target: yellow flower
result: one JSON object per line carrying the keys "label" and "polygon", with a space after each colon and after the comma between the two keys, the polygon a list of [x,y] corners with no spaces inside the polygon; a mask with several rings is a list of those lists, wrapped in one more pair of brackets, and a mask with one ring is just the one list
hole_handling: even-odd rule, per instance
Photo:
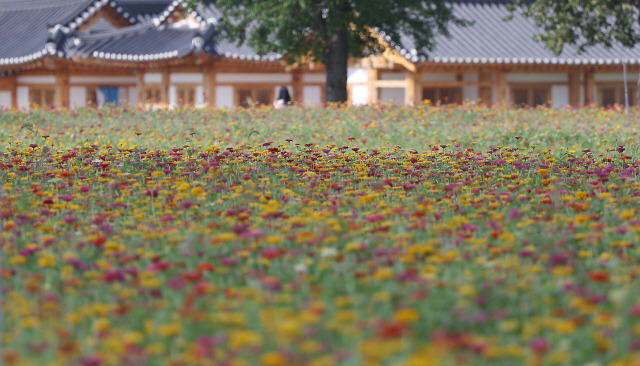
{"label": "yellow flower", "polygon": [[236,331],[231,333],[229,337],[229,347],[233,349],[248,346],[258,346],[262,343],[262,339],[260,335],[254,331],[246,330]]}
{"label": "yellow flower", "polygon": [[38,267],[44,268],[45,267],[52,267],[55,265],[56,261],[55,256],[49,253],[43,253],[38,259],[37,263]]}
{"label": "yellow flower", "polygon": [[108,329],[110,325],[109,321],[105,318],[99,318],[94,321],[93,326],[93,330],[96,332],[102,332]]}
{"label": "yellow flower", "polygon": [[402,308],[404,309],[399,309],[395,312],[393,317],[395,321],[400,323],[407,324],[411,324],[415,322],[419,319],[419,312],[416,310],[412,308]]}
{"label": "yellow flower", "polygon": [[262,364],[265,366],[277,366],[284,365],[285,360],[284,359],[279,353],[275,352],[269,352],[264,354],[263,354],[260,359]]}
{"label": "yellow flower", "polygon": [[191,189],[191,194],[194,196],[200,195],[205,192],[204,191],[202,187],[196,187]]}
{"label": "yellow flower", "polygon": [[388,267],[384,267],[376,270],[373,275],[375,279],[380,280],[385,280],[390,279],[393,277],[394,273],[393,269]]}
{"label": "yellow flower", "polygon": [[122,339],[125,344],[136,344],[140,343],[144,339],[144,335],[142,333],[135,331],[131,332],[125,333]]}
{"label": "yellow flower", "polygon": [[24,264],[26,263],[26,259],[24,256],[20,255],[14,255],[9,259],[9,263],[12,265],[19,265]]}
{"label": "yellow flower", "polygon": [[189,183],[183,182],[184,183],[180,183],[177,187],[177,190],[181,192],[189,190],[191,187]]}
{"label": "yellow flower", "polygon": [[181,324],[179,323],[169,323],[163,325],[159,327],[158,332],[162,337],[168,337],[178,335],[181,331]]}

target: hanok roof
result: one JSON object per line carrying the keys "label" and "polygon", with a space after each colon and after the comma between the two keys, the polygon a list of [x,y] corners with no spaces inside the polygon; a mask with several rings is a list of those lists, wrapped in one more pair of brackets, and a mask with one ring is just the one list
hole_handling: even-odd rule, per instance
{"label": "hanok roof", "polygon": [[[33,61],[46,55],[53,55],[66,58],[91,58],[139,62],[178,58],[194,52],[201,52],[212,56],[248,60],[277,60],[281,55],[273,54],[260,56],[251,48],[245,45],[238,45],[226,41],[214,42],[213,36],[221,15],[212,2],[201,4],[190,12],[197,25],[184,20],[175,24],[164,24],[168,17],[181,7],[186,8],[188,3],[178,0],[0,0],[0,32],[7,41],[0,42],[0,65],[15,65]],[[105,22],[96,22],[87,30],[79,31],[80,27],[105,6],[111,7],[132,25],[117,30]]]}
{"label": "hanok roof", "polygon": [[0,65],[25,63],[39,58],[51,51],[45,49],[45,45],[50,35],[49,26],[63,22],[69,18],[71,14],[78,14],[85,8],[88,2],[84,0],[33,0],[29,1],[19,0],[0,0],[0,32],[2,39],[0,43]]}
{"label": "hanok roof", "polygon": [[382,30],[378,30],[379,34],[407,59],[413,62],[492,64],[619,64],[625,59],[630,63],[640,63],[640,44],[630,49],[618,43],[607,49],[603,46],[599,45],[588,48],[585,53],[577,54],[575,47],[565,46],[564,51],[557,56],[545,48],[543,43],[534,41],[533,36],[540,32],[532,19],[524,17],[521,13],[515,12],[512,20],[504,22],[503,18],[513,14],[507,9],[508,0],[459,0],[448,2],[457,17],[473,21],[472,25],[464,27],[452,25],[448,28],[452,37],[437,36],[435,50],[418,49],[412,39],[404,34],[398,39],[393,39]]}
{"label": "hanok roof", "polygon": [[210,48],[213,28],[205,29],[198,27],[190,27],[185,21],[180,24],[175,24],[160,26],[152,24],[145,24],[129,27],[111,32],[92,34],[81,34],[71,39],[65,44],[66,54],[84,58],[110,59],[111,60],[141,62],[183,57],[191,52],[202,50],[205,45]]}

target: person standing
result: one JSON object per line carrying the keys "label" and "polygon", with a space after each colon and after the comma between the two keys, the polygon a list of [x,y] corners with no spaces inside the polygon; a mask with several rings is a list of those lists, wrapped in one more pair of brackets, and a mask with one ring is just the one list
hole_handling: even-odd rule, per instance
{"label": "person standing", "polygon": [[274,105],[276,109],[278,109],[287,108],[291,103],[291,98],[289,93],[287,87],[283,86],[281,86],[278,93],[275,104]]}

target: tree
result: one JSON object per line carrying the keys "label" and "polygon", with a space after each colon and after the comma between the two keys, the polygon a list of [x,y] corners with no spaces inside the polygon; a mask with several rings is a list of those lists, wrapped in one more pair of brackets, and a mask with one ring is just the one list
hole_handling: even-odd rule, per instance
{"label": "tree", "polygon": [[573,45],[577,47],[578,52],[584,52],[588,47],[600,44],[608,48],[616,41],[627,47],[632,47],[640,41],[640,0],[562,0],[514,0],[510,6],[512,11],[521,9],[524,16],[532,18],[542,31],[535,36],[536,40],[544,42],[547,49],[557,54],[561,53],[565,45]]}
{"label": "tree", "polygon": [[447,25],[451,22],[462,25],[464,21],[455,17],[442,0],[281,0],[275,1],[253,0],[216,0],[215,5],[223,15],[223,27],[220,36],[240,44],[245,42],[260,54],[275,53],[284,55],[288,64],[305,64],[311,62],[320,62],[326,65],[327,80],[326,85],[326,99],[330,102],[343,102],[347,100],[347,62],[349,56],[360,57],[382,52],[385,46],[371,29],[380,28],[397,41],[402,34],[412,38],[417,47],[433,48],[435,35],[442,34],[448,36]]}

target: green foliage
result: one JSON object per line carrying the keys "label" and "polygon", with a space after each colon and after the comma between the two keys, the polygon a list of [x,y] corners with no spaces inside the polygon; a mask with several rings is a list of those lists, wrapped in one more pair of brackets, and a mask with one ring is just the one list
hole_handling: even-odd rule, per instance
{"label": "green foliage", "polygon": [[402,33],[413,38],[418,47],[432,48],[434,44],[434,37],[438,34],[448,35],[447,23],[466,24],[463,20],[455,18],[451,10],[442,0],[410,0],[388,1],[353,0],[289,0],[273,1],[251,0],[217,0],[216,5],[224,15],[224,30],[219,36],[241,43],[245,41],[259,53],[263,55],[271,52],[287,55],[287,63],[325,62],[327,42],[338,33],[345,32],[347,36],[348,51],[351,56],[358,57],[382,51],[382,46],[370,30],[376,27],[382,29],[394,39],[399,40]]}
{"label": "green foliage", "polygon": [[561,53],[565,45],[575,45],[578,52],[582,52],[590,46],[601,44],[608,48],[612,46],[616,41],[630,48],[640,41],[640,29],[638,25],[640,6],[640,0],[623,1],[617,0],[567,0],[563,1],[551,0],[515,0],[511,6],[511,10],[515,11],[521,7],[524,15],[535,20],[536,25],[541,28],[541,33],[537,34],[535,39],[544,42],[547,48],[557,54]]}

